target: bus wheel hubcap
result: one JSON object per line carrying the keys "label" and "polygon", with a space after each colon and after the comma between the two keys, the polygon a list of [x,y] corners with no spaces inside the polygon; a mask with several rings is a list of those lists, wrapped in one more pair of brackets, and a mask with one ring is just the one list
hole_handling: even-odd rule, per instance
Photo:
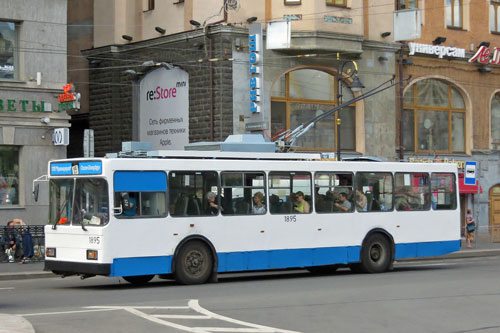
{"label": "bus wheel hubcap", "polygon": [[201,270],[204,262],[203,257],[203,256],[200,252],[194,251],[189,253],[186,259],[186,265],[187,269],[190,274],[198,274]]}
{"label": "bus wheel hubcap", "polygon": [[382,250],[380,246],[380,245],[376,244],[378,245],[371,246],[373,247],[370,250],[370,258],[375,262],[380,260],[382,256]]}

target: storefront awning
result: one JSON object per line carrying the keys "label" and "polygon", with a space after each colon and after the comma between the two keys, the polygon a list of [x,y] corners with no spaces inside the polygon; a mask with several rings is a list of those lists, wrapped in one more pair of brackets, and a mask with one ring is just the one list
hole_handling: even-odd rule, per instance
{"label": "storefront awning", "polygon": [[468,185],[464,184],[464,174],[459,174],[459,193],[462,194],[477,194],[482,193],[482,189],[477,180],[475,185]]}

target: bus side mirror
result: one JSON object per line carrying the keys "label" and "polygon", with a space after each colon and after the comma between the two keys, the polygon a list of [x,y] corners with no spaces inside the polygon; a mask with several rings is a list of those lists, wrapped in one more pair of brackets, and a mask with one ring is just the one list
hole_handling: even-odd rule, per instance
{"label": "bus side mirror", "polygon": [[38,202],[39,190],[39,184],[35,184],[34,187],[33,191],[34,201],[37,202]]}

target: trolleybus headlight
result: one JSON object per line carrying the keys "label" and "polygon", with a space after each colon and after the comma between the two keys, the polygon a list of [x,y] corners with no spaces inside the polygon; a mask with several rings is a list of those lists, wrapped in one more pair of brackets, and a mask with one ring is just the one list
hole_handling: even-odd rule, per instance
{"label": "trolleybus headlight", "polygon": [[96,250],[87,250],[87,260],[98,260],[98,251]]}
{"label": "trolleybus headlight", "polygon": [[56,257],[56,248],[46,248],[46,254],[45,252],[46,257]]}

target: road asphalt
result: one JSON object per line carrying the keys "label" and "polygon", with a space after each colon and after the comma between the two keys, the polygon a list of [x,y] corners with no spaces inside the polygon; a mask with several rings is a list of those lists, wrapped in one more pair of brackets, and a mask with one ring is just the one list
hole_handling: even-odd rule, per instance
{"label": "road asphalt", "polygon": [[[464,239],[462,239],[460,251],[442,256],[413,259],[406,259],[403,261],[440,259],[453,259],[477,257],[496,256],[500,255],[500,243],[494,243],[489,240],[489,236],[478,234],[472,248],[466,248]],[[0,263],[0,281],[26,279],[33,279],[51,277],[57,276],[51,272],[43,271],[44,265],[42,260],[37,262],[30,262],[23,264],[17,262],[13,263]],[[34,333],[35,331],[31,324],[27,320],[20,316],[0,313],[0,333]]]}

